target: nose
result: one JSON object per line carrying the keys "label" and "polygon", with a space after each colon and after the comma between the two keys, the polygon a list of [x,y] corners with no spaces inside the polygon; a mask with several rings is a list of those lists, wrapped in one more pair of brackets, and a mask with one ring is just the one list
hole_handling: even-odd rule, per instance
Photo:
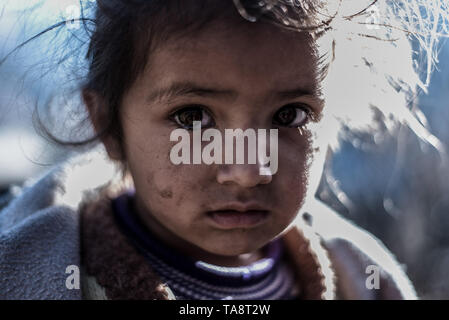
{"label": "nose", "polygon": [[[272,180],[272,175],[269,168],[259,163],[257,164],[230,164],[220,165],[218,169],[217,176],[217,182],[221,184],[236,184],[240,186],[245,188],[249,188],[254,187],[260,184],[269,184]],[[263,169],[264,174],[261,173]]]}
{"label": "nose", "polygon": [[[266,133],[264,130],[259,136],[259,131],[253,128],[265,128],[259,123],[253,123],[254,120],[244,114],[235,119],[234,124],[238,123],[242,126],[233,126],[229,129],[225,130],[225,144],[223,150],[222,157],[223,163],[219,164],[216,173],[216,179],[218,183],[227,185],[234,184],[246,188],[251,188],[261,184],[267,184],[271,182],[274,174],[276,173],[277,168],[271,166],[272,159],[265,158],[267,148]],[[270,134],[269,144],[276,143]]]}

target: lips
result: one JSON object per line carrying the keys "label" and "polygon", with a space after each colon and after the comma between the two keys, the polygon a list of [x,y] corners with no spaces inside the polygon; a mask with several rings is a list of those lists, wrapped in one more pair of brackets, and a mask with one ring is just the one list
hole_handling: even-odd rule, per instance
{"label": "lips", "polygon": [[238,204],[232,204],[219,209],[207,212],[207,216],[215,226],[222,229],[245,228],[250,228],[255,227],[260,224],[265,220],[266,220],[270,212],[257,204],[248,205]]}

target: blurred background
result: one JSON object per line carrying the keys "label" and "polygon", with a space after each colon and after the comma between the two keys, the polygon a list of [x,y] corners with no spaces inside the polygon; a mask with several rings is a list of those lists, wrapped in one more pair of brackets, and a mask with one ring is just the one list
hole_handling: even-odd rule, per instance
{"label": "blurred background", "polygon": [[[405,267],[421,298],[428,299],[449,299],[449,234],[449,169],[439,153],[428,144],[422,142],[409,128],[398,123],[392,129],[382,125],[384,119],[380,114],[372,120],[377,123],[377,132],[344,126],[339,135],[339,148],[335,150],[326,168],[317,196],[347,218],[379,237]],[[43,172],[71,155],[73,151],[58,147],[44,139],[35,130],[33,122],[37,105],[43,105],[61,85],[67,81],[67,74],[58,72],[46,67],[45,56],[54,44],[46,45],[51,39],[50,34],[34,41],[12,56],[0,66],[0,193],[5,195],[12,185],[20,185],[28,178]],[[0,0],[0,58],[4,56],[20,43],[61,18],[61,12],[69,17],[77,12],[72,6],[77,1],[46,1],[39,9],[40,15],[28,16],[24,25],[23,1]],[[439,44],[438,63],[431,79],[428,93],[420,92],[416,100],[416,109],[426,117],[422,122],[432,134],[449,147],[449,43],[443,40]]]}
{"label": "blurred background", "polygon": [[[441,154],[433,147],[418,137],[408,126],[397,123],[389,130],[385,124],[387,120],[379,111],[373,115],[373,125],[377,128],[375,131],[343,126],[339,134],[339,144],[326,166],[316,197],[330,206],[345,217],[377,236],[396,256],[415,285],[421,299],[449,299],[449,196],[449,169],[447,156]],[[432,75],[427,94],[419,89],[415,102],[415,113],[431,134],[438,138],[447,150],[449,143],[449,42],[443,39],[439,44],[438,63]]]}

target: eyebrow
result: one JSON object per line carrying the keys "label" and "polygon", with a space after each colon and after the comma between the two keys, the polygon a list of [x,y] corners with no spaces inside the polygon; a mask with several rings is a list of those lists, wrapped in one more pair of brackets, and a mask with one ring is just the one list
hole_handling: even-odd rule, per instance
{"label": "eyebrow", "polygon": [[219,89],[202,86],[191,82],[176,82],[165,88],[158,89],[153,92],[148,96],[147,101],[150,103],[155,101],[170,100],[177,97],[186,96],[217,97],[215,98],[230,99],[235,99],[238,95],[237,91]]}
{"label": "eyebrow", "polygon": [[[155,101],[170,100],[178,97],[187,96],[194,96],[218,98],[232,100],[237,98],[239,92],[232,90],[222,89],[204,86],[190,82],[175,82],[167,87],[158,89],[149,94],[148,98],[146,99],[149,104]],[[273,96],[280,100],[285,100],[299,98],[305,96],[317,98],[317,94],[316,90],[311,90],[302,87],[289,90],[280,91],[274,93]]]}

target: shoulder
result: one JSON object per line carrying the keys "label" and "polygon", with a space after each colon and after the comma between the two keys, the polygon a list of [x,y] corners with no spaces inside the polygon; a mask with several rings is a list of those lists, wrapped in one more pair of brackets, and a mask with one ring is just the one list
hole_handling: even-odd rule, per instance
{"label": "shoulder", "polygon": [[323,245],[327,251],[337,279],[337,296],[346,299],[418,299],[415,290],[410,280],[406,274],[404,268],[378,238],[348,221],[320,202],[316,201],[313,205],[308,207],[307,211],[313,212],[312,216],[312,228],[319,236]]}
{"label": "shoulder", "polygon": [[[66,268],[71,265],[76,265],[80,262],[77,255],[78,243],[78,217],[70,208],[53,206],[32,207],[38,203],[32,203],[31,200],[39,197],[32,188],[21,195],[0,213],[2,222],[0,232],[0,293],[0,298],[5,299],[77,299],[77,292],[69,291],[65,288]],[[42,198],[46,197],[43,193]]]}
{"label": "shoulder", "polygon": [[7,204],[0,212],[0,299],[77,299],[81,298],[80,290],[66,288],[66,281],[69,274],[65,273],[69,266],[80,266],[80,219],[78,209],[85,195],[85,191],[100,186],[102,182],[83,180],[88,179],[88,175],[80,173],[87,170],[85,161],[76,160],[68,161],[54,168],[38,179],[28,182],[19,192],[9,199]]}

